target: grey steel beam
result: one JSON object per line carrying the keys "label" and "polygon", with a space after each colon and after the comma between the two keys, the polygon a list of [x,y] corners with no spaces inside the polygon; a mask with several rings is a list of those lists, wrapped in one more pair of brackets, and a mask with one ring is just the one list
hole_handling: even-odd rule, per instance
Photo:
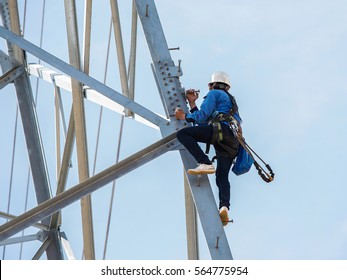
{"label": "grey steel beam", "polygon": [[[61,97],[60,88],[56,86],[54,88],[55,91],[56,115],[57,137],[56,135],[57,141],[56,149],[57,151],[57,184],[56,195],[64,191],[66,187],[67,178],[68,178],[69,169],[72,165],[71,160],[73,149],[75,137],[74,122],[73,114],[71,111],[68,131],[66,131],[66,126],[65,119]],[[62,160],[60,154],[60,130],[58,126],[60,126],[59,115],[61,115],[64,132],[65,140],[64,150]],[[50,224],[50,229],[58,228],[61,223],[61,213],[57,212],[52,216]]]}
{"label": "grey steel beam", "polygon": [[71,247],[66,235],[64,232],[61,232],[60,236],[64,251],[67,256],[67,259],[70,260],[76,260],[76,258]]}
{"label": "grey steel beam", "polygon": [[153,63],[151,65],[151,69],[157,86],[160,98],[162,102],[164,108],[165,114],[167,118],[170,118],[170,112],[169,112],[165,102],[165,98],[161,87],[160,86],[160,85],[156,71],[156,70]]}
{"label": "grey steel beam", "polygon": [[183,74],[181,68],[174,65],[171,56],[155,5],[154,0],[143,1],[139,0],[135,0],[137,10],[147,41],[155,70],[157,84],[160,90],[164,100],[165,111],[168,112],[170,119],[170,126],[168,130],[164,131],[163,136],[166,133],[170,133],[183,127],[184,122],[176,120],[174,116],[175,109],[179,106],[186,111],[188,110],[184,96],[184,91],[181,86],[179,79],[179,77]]}
{"label": "grey steel beam", "polygon": [[181,144],[177,141],[175,133],[162,139],[142,150],[125,159],[90,178],[54,197],[29,210],[10,221],[0,226],[0,241],[4,240],[42,219],[56,212],[78,200],[82,197],[95,191],[139,167],[171,150],[178,148]]}
{"label": "grey steel beam", "polygon": [[[33,100],[31,85],[27,75],[20,75],[14,82],[18,100],[19,107],[22,119],[28,151],[30,151],[29,156],[37,198],[37,202],[40,203],[50,198],[50,189],[46,165],[41,138],[35,107]],[[19,34],[20,30],[19,25],[18,9],[15,1],[10,2],[7,8],[2,5],[8,4],[4,0],[1,4],[1,14],[3,19],[7,17],[4,14],[7,9],[10,13],[10,26],[6,26]],[[23,67],[24,59],[23,55],[19,48],[7,41],[9,56],[12,67]],[[8,30],[6,28],[2,27],[4,30]]]}
{"label": "grey steel beam", "polygon": [[[61,139],[60,111],[60,105],[59,100],[60,94],[60,90],[58,87],[54,87],[54,108],[55,122],[55,126],[56,146],[56,174],[57,174],[59,174],[61,166],[61,142],[60,137]],[[57,179],[58,179],[58,175],[57,175]]]}
{"label": "grey steel beam", "polygon": [[[21,34],[18,10],[17,0],[9,0],[1,2],[1,5],[7,5],[8,10],[4,11],[9,15],[3,17],[3,22],[5,22],[5,26],[10,30],[16,34],[19,35]],[[18,63],[23,63],[24,61],[24,54],[21,49],[15,46],[12,47],[14,48],[9,49],[9,56],[11,60],[15,59]],[[12,60],[12,66],[14,62]]]}
{"label": "grey steel beam", "polygon": [[14,80],[21,76],[24,72],[23,67],[19,66],[17,66],[15,67],[3,74],[0,78],[0,90],[9,84],[14,82]]}
{"label": "grey steel beam", "polygon": [[[212,259],[217,260],[225,260],[232,259],[232,255],[229,246],[225,232],[221,223],[218,210],[214,196],[207,176],[205,175],[200,177],[186,174],[200,220],[203,231],[206,239],[210,254]],[[197,167],[195,159],[191,156],[187,150],[180,150],[181,157],[186,171],[189,169]]]}
{"label": "grey steel beam", "polygon": [[72,78],[77,80],[95,90],[111,100],[119,104],[152,123],[160,127],[161,131],[167,131],[170,124],[166,119],[154,113],[148,109],[124,96],[120,93],[110,88],[104,84],[89,76],[81,71],[38,47],[10,31],[0,26],[0,36],[9,42],[13,43],[19,47],[44,61]]}
{"label": "grey steel beam", "polygon": [[[37,117],[29,80],[27,76],[23,75],[15,80],[14,83],[16,89],[18,101],[18,105],[20,110],[27,147],[32,174],[35,188],[36,191],[37,203],[41,203],[50,198],[50,187],[47,168],[43,148],[40,132],[39,125],[37,121]],[[43,222],[48,224],[48,220]]]}
{"label": "grey steel beam", "polygon": [[187,247],[188,259],[191,260],[198,260],[199,258],[198,234],[197,223],[197,219],[196,210],[193,198],[191,192],[188,180],[187,179],[185,171],[184,172],[184,188],[185,198],[186,220],[187,243]]}
{"label": "grey steel beam", "polygon": [[[4,73],[11,69],[11,63],[8,55],[6,54],[1,50],[0,51],[0,64],[2,71],[2,73]],[[1,8],[1,3],[0,6]]]}
{"label": "grey steel beam", "polygon": [[61,92],[60,88],[55,85],[54,88],[55,95],[56,97],[57,109],[58,113],[57,116],[58,118],[60,115],[61,119],[63,128],[64,137],[66,138],[67,134],[67,130],[65,117],[64,108],[61,96]]}
{"label": "grey steel beam", "polygon": [[15,244],[26,242],[39,240],[37,234],[31,234],[33,235],[28,235],[20,237],[10,238],[6,240],[0,242],[0,246],[5,246]]}
{"label": "grey steel beam", "polygon": [[[87,137],[85,119],[84,100],[82,92],[82,86],[79,81],[72,79],[72,87],[73,107],[75,127],[77,154],[78,168],[79,180],[81,182],[89,178],[89,173],[87,141]],[[79,70],[81,66],[80,59],[78,35],[75,0],[65,0],[66,26],[67,26],[68,44],[70,64]],[[92,213],[91,197],[89,194],[81,198],[81,205],[82,223],[84,247],[84,253],[85,259],[90,260],[95,259],[94,236]]]}
{"label": "grey steel beam", "polygon": [[92,12],[92,0],[85,0],[85,6],[84,27],[84,40],[83,49],[83,68],[82,68],[84,73],[89,74],[90,56],[91,35]]}
{"label": "grey steel beam", "polygon": [[[35,76],[55,85],[56,86],[69,92],[72,92],[71,78],[67,76],[52,70],[39,64],[29,63],[28,66],[28,70],[29,74]],[[109,109],[119,114],[124,115],[124,106],[119,105],[114,101],[108,98],[102,94],[88,87],[84,86],[83,88],[84,92],[84,98],[99,105]],[[142,117],[136,114],[133,119],[141,123],[151,127],[155,129],[159,129],[157,125],[155,125]],[[131,83],[131,77],[128,82]],[[155,114],[161,117],[164,118],[158,114]],[[130,73],[130,77],[132,76]]]}
{"label": "grey steel beam", "polygon": [[[25,73],[14,80],[19,109],[21,116],[31,169],[38,204],[43,202],[51,197],[49,180],[45,157],[37,117],[35,105],[33,100],[32,91],[28,75]],[[20,33],[20,27],[17,2],[16,0],[11,0],[7,1],[2,1],[0,4],[1,15],[6,28],[2,27],[6,30],[12,30],[13,33],[19,35]],[[7,41],[9,57],[13,68],[19,66],[24,67],[26,63],[23,50],[17,46],[8,41]],[[64,257],[60,253],[61,243],[56,239],[48,246],[46,251],[48,259],[61,259]],[[50,217],[45,217],[42,223],[49,224]]]}
{"label": "grey steel beam", "polygon": [[[62,161],[61,163],[61,167],[59,171],[58,178],[56,194],[57,195],[61,193],[66,189],[66,185],[71,161],[71,156],[72,156],[75,137],[75,126],[73,115],[73,108],[70,115],[70,117],[69,124],[65,143]],[[59,226],[60,221],[61,217],[61,212],[57,212],[52,215],[52,218],[50,224],[50,228],[58,228]]]}
{"label": "grey steel beam", "polygon": [[[10,220],[16,218],[17,216],[6,213],[1,211],[0,213],[0,217]],[[32,226],[42,230],[46,230],[45,231],[49,230],[49,226],[39,223],[36,223],[32,225]]]}
{"label": "grey steel beam", "polygon": [[47,237],[43,242],[39,249],[33,257],[32,260],[39,260],[43,254],[48,248],[51,245],[52,241],[52,237],[51,239],[48,235]]}
{"label": "grey steel beam", "polygon": [[[154,0],[136,0],[136,6],[144,31],[150,51],[157,80],[157,84],[161,92],[163,100],[167,107],[170,118],[172,124],[170,128],[178,130],[186,124],[182,121],[175,120],[174,111],[178,105],[186,112],[188,111],[184,96],[184,91],[182,90],[179,78],[182,74],[182,70],[180,66],[176,67],[173,62],[170,53],[160,21],[155,5]],[[233,259],[231,254],[227,239],[218,214],[218,209],[207,176],[200,177],[200,187],[193,185],[197,177],[187,175],[191,191],[197,210],[212,259]],[[192,168],[196,168],[196,162],[186,150],[180,151],[183,163],[186,169]]]}
{"label": "grey steel beam", "polygon": [[136,6],[134,0],[133,0],[132,7],[132,18],[131,33],[130,54],[128,70],[129,90],[129,99],[134,100],[135,94],[135,80],[136,60],[137,40],[137,15]]}
{"label": "grey steel beam", "polygon": [[[112,18],[114,34],[116,46],[118,61],[119,72],[122,91],[123,95],[124,95],[129,98],[129,94],[128,77],[126,67],[124,51],[122,35],[121,28],[119,12],[118,5],[118,1],[116,0],[110,0],[110,4],[111,8]],[[127,110],[125,113],[126,116],[132,115],[132,113]]]}

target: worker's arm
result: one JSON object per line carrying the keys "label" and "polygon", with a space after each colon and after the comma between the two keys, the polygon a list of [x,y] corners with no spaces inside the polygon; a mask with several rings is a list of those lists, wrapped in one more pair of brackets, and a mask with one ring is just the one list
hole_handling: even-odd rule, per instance
{"label": "worker's arm", "polygon": [[[193,89],[190,89],[186,91],[186,98],[190,107],[191,111],[190,109],[191,112],[197,110],[196,102],[194,102],[198,99],[199,95],[198,91],[197,91]],[[175,111],[175,115],[176,119],[181,120],[185,120],[186,118],[186,114],[180,109],[182,108],[177,108]]]}

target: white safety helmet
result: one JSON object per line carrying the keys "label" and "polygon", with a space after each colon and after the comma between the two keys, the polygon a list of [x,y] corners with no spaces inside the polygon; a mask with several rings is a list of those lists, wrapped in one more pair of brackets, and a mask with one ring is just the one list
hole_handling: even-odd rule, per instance
{"label": "white safety helmet", "polygon": [[218,72],[214,72],[212,75],[210,83],[217,83],[215,82],[223,83],[231,87],[230,79],[228,74],[222,71],[216,71]]}

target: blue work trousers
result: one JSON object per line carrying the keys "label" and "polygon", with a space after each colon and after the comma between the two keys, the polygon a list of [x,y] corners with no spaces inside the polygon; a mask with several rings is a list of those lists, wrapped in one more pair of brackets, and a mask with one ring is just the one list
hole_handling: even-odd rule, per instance
{"label": "blue work trousers", "polygon": [[[210,164],[211,162],[209,158],[203,151],[198,143],[211,143],[212,138],[213,134],[213,125],[200,125],[198,126],[187,127],[182,129],[177,132],[177,138],[186,148],[192,155],[198,163],[203,164]],[[230,190],[229,173],[235,156],[232,155],[226,155],[226,151],[217,143],[215,143],[214,146],[216,153],[217,158],[216,179],[216,183],[219,189],[219,207],[226,206],[229,210],[230,204]],[[223,135],[231,137],[232,136],[232,132],[228,126],[224,124],[222,124]],[[235,155],[238,153],[235,151]]]}

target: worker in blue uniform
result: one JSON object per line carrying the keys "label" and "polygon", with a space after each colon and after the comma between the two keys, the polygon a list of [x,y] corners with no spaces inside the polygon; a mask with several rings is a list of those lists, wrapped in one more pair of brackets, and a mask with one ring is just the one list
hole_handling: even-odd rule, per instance
{"label": "worker in blue uniform", "polygon": [[[228,215],[228,211],[230,207],[230,189],[229,174],[233,162],[238,153],[239,143],[234,131],[230,127],[228,122],[221,122],[220,124],[223,135],[223,145],[217,142],[212,143],[214,129],[211,121],[218,115],[233,112],[233,116],[237,122],[238,129],[238,133],[242,134],[241,121],[235,99],[230,95],[229,91],[231,86],[228,74],[221,71],[219,71],[212,74],[212,78],[208,85],[209,91],[205,97],[199,110],[196,103],[200,93],[192,89],[186,91],[186,98],[190,107],[190,113],[186,114],[178,108],[175,112],[175,117],[179,120],[185,120],[193,124],[193,126],[188,126],[182,129],[177,132],[177,138],[194,157],[198,164],[197,168],[186,171],[191,175],[210,174],[216,174],[216,181],[219,191],[219,212],[221,220],[224,226],[228,224],[229,219]],[[216,153],[217,163],[216,169],[206,153],[200,147],[199,143],[213,144]],[[226,152],[224,144],[231,148]]]}

